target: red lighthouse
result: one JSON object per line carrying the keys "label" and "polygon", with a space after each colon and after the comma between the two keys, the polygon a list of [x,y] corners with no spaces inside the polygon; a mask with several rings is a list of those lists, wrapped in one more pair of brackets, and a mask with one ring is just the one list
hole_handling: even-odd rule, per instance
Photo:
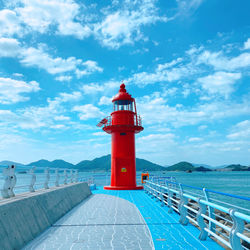
{"label": "red lighthouse", "polygon": [[135,146],[135,134],[140,132],[144,129],[141,125],[141,118],[137,115],[136,106],[135,100],[131,96],[126,90],[124,84],[121,84],[118,94],[114,97],[112,101],[114,105],[114,110],[109,117],[105,118],[100,122],[104,124],[103,130],[108,133],[112,135],[111,165],[111,186],[105,186],[104,189],[121,190],[142,189],[142,186],[136,186],[136,169]]}

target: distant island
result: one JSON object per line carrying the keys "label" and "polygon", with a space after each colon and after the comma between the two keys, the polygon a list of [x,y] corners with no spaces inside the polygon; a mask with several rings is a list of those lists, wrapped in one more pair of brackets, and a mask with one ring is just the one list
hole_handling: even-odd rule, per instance
{"label": "distant island", "polygon": [[[105,156],[99,157],[92,160],[84,160],[76,164],[73,164],[60,159],[52,161],[44,160],[44,159],[34,162],[30,163],[26,165],[20,163],[9,161],[1,161],[0,166],[13,164],[21,167],[34,166],[41,168],[49,167],[52,168],[66,168],[77,169],[82,172],[88,171],[89,172],[106,172],[110,171],[111,165],[111,155],[107,155]],[[250,166],[245,166],[238,164],[233,164],[221,167],[213,168],[207,165],[197,164],[186,162],[185,161],[169,166],[163,166],[156,164],[144,159],[136,158],[136,167],[137,171],[174,171],[192,173],[190,172],[195,172],[224,171],[250,171]]]}

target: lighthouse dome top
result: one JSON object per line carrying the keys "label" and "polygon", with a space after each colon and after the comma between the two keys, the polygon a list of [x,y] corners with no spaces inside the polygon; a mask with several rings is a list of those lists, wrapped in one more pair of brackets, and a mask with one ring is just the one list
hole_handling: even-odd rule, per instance
{"label": "lighthouse dome top", "polygon": [[113,100],[112,101],[112,102],[119,101],[133,101],[133,99],[130,94],[126,91],[125,86],[125,85],[123,82],[120,86],[120,88],[118,94],[114,96]]}

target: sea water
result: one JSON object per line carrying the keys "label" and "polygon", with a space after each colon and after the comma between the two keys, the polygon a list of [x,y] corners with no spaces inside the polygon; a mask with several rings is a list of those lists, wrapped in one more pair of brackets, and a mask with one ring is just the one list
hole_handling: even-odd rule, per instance
{"label": "sea water", "polygon": [[[150,176],[156,176],[175,177],[178,182],[184,184],[201,188],[205,188],[217,191],[241,196],[250,197],[250,171],[220,172],[215,171],[211,172],[194,172],[190,173],[182,172],[164,172],[161,171],[157,172],[149,172]],[[110,183],[110,173],[79,172],[78,176],[80,181],[91,181],[95,182],[98,186],[109,185]],[[31,174],[26,174],[16,173],[17,179],[16,186],[14,190],[16,194],[30,191],[29,190],[29,185],[31,178]],[[212,198],[250,209],[250,202],[229,197],[225,196],[211,194]],[[40,189],[44,187],[45,177],[44,173],[36,173],[37,178],[36,182],[35,189]],[[55,186],[56,177],[53,171],[50,175],[49,187]],[[202,193],[194,189],[190,188],[184,186],[184,191],[193,192],[199,194]],[[61,172],[59,182],[61,186],[64,181],[64,176]],[[0,175],[0,189],[2,189],[4,179],[2,175]],[[137,184],[140,185],[140,177],[141,173],[139,171],[137,174]],[[67,182],[70,183],[72,178],[69,175]]]}
{"label": "sea water", "polygon": [[[182,172],[157,172],[151,173],[157,176],[171,176],[176,178],[177,182],[190,186],[209,189],[211,190],[245,197],[250,198],[250,171],[236,171],[228,172],[211,171],[207,172],[194,172],[190,173]],[[220,201],[222,205],[226,207],[231,207],[226,204],[222,203],[224,202],[232,204],[236,206],[242,207],[250,210],[250,201],[243,200],[235,198],[228,196],[211,193],[209,193],[210,198],[215,199],[212,201]],[[189,192],[199,194],[203,196],[203,192],[195,189],[183,186],[183,190]]]}

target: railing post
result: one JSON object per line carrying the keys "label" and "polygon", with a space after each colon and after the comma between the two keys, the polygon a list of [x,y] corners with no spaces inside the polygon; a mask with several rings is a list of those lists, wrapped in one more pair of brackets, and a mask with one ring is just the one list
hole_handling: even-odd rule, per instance
{"label": "railing post", "polygon": [[[210,218],[215,219],[214,212],[214,208],[213,208],[209,206],[208,207],[208,214]],[[209,221],[209,230],[213,232],[215,232],[215,228],[216,226],[213,222]],[[210,201],[209,198],[209,194],[206,189],[207,188],[203,188],[203,191],[206,201],[210,202],[208,201]]]}
{"label": "railing post", "polygon": [[241,219],[235,216],[235,209],[230,208],[229,213],[233,221],[233,225],[230,232],[229,236],[229,240],[232,248],[234,250],[239,250],[243,249],[240,238],[237,235],[237,233],[241,233],[242,234],[244,230],[244,221]]}
{"label": "railing post", "polygon": [[203,213],[205,215],[207,210],[206,205],[205,205],[200,202],[201,198],[198,198],[197,202],[199,207],[199,210],[196,217],[197,222],[200,228],[200,232],[199,237],[200,240],[206,240],[206,239],[208,235],[207,231],[204,229],[208,226],[207,225],[205,222],[203,217],[202,216]]}
{"label": "railing post", "polygon": [[157,197],[156,194],[156,189],[154,181],[153,183],[153,189],[154,189],[152,194],[154,195],[152,197],[153,199]]}
{"label": "railing post", "polygon": [[169,206],[168,213],[172,213],[173,212],[172,203],[173,193],[168,187],[168,195],[167,202]]}
{"label": "railing post", "polygon": [[148,193],[147,190],[147,182],[145,181],[144,187],[144,191],[147,193]]}
{"label": "railing post", "polygon": [[67,174],[67,170],[65,168],[64,173],[64,182],[65,186],[67,183],[68,175]]}
{"label": "railing post", "polygon": [[151,197],[151,183],[148,183],[148,193]]}
{"label": "railing post", "polygon": [[70,183],[73,183],[73,170],[71,168],[70,173]]}
{"label": "railing post", "polygon": [[29,191],[31,192],[35,192],[34,185],[36,181],[36,176],[35,171],[36,167],[32,167],[29,171],[29,172],[31,175],[31,179],[29,187]]}
{"label": "railing post", "polygon": [[44,172],[45,174],[45,178],[44,187],[45,189],[49,189],[48,182],[49,184],[50,177],[49,168],[47,167]]}
{"label": "railing post", "polygon": [[150,195],[152,199],[154,197],[153,193],[153,189],[152,191],[153,187],[153,183],[152,180],[149,186],[150,188]]}
{"label": "railing post", "polygon": [[188,224],[187,213],[187,208],[184,206],[188,204],[188,198],[183,195],[183,191],[182,186],[183,185],[179,184],[180,190],[180,199],[178,207],[178,209],[180,213],[180,217],[179,221],[182,225],[186,225]]}
{"label": "railing post", "polygon": [[77,184],[78,180],[78,170],[75,170],[75,181]]}
{"label": "railing post", "polygon": [[3,185],[3,189],[1,191],[3,199],[4,198],[14,197],[15,195],[13,191],[14,186],[15,188],[16,180],[15,169],[16,169],[15,165],[10,165],[12,166],[9,166],[2,171],[4,176],[5,176],[5,180]]}
{"label": "railing post", "polygon": [[155,184],[155,194],[156,202],[160,201],[159,200],[158,198],[159,196],[159,188],[158,184]]}
{"label": "railing post", "polygon": [[55,182],[55,186],[58,187],[59,185],[59,181],[60,175],[59,174],[59,170],[58,167],[55,171],[56,178]]}
{"label": "railing post", "polygon": [[164,201],[163,190],[164,190],[162,186],[160,188],[160,192],[161,204],[162,208],[165,204]]}

